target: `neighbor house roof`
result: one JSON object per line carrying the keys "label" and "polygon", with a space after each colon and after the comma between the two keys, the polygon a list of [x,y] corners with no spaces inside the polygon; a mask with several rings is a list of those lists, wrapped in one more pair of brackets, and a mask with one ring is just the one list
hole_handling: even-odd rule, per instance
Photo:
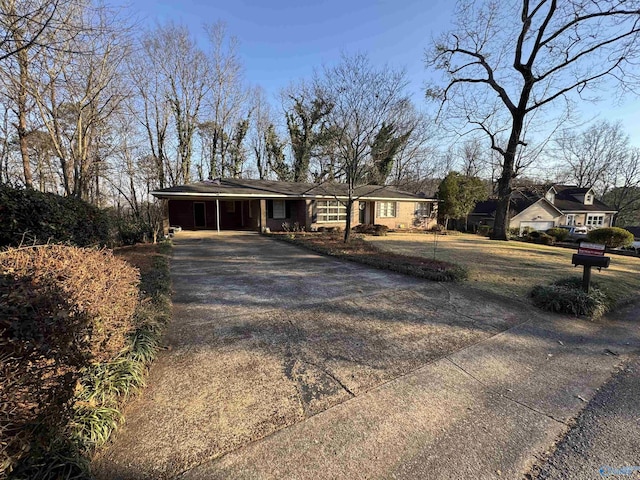
{"label": "neighbor house roof", "polygon": [[564,212],[575,212],[584,211],[588,212],[592,211],[605,212],[615,212],[615,210],[594,197],[592,205],[586,205],[581,201],[575,198],[575,196],[583,196],[593,189],[589,188],[567,185],[555,185],[554,187],[556,191],[555,202],[554,201],[555,206]]}
{"label": "neighbor house roof", "polygon": [[[215,179],[186,185],[176,186],[157,190],[151,193],[158,198],[178,198],[209,197],[220,198],[224,197],[235,198],[347,198],[348,194],[347,184],[327,183],[320,184],[263,180],[239,179]],[[389,186],[371,185],[357,187],[354,196],[360,198],[370,200],[405,200],[422,201],[433,200],[420,195],[402,191]]]}
{"label": "neighbor house roof", "polygon": [[585,205],[583,201],[579,200],[576,196],[584,196],[593,189],[586,187],[579,187],[572,185],[568,185],[554,184],[528,188],[520,190],[519,193],[526,196],[542,198],[546,192],[552,189],[555,191],[554,206],[563,213],[580,212],[615,212],[615,210],[599,200],[594,198],[592,205]]}
{"label": "neighbor house roof", "polygon": [[[476,215],[494,217],[497,205],[497,199],[489,199],[489,200],[478,202],[470,215]],[[514,214],[518,214],[541,199],[539,198],[519,197],[512,197],[510,201],[510,211]]]}
{"label": "neighbor house roof", "polygon": [[634,235],[634,238],[640,238],[640,226],[628,226],[623,228],[630,232]]}

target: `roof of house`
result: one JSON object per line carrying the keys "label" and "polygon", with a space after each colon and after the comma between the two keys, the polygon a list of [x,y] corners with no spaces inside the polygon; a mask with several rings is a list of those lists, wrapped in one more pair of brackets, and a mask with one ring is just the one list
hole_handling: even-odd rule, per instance
{"label": "roof of house", "polygon": [[[186,185],[176,186],[157,190],[151,193],[158,198],[214,197],[255,198],[346,198],[348,194],[347,184],[327,183],[320,184],[263,180],[239,179],[216,179]],[[417,201],[432,200],[421,195],[402,191],[389,186],[373,185],[357,186],[354,197],[370,199],[411,200]]]}
{"label": "roof of house", "polygon": [[634,238],[640,238],[640,226],[628,226],[623,228],[630,232],[634,235]]}
{"label": "roof of house", "polygon": [[574,197],[578,195],[585,195],[592,189],[567,185],[553,185],[556,192],[554,204],[558,209],[564,212],[581,211],[591,212],[595,211],[602,212],[613,212],[615,210],[599,200],[594,198],[592,205],[586,205],[581,201]]}
{"label": "roof of house", "polygon": [[548,185],[532,186],[518,190],[518,194],[531,198],[543,198],[547,192],[553,188],[555,192],[555,196],[553,205],[563,213],[572,212],[614,212],[615,210],[599,200],[594,198],[592,205],[586,205],[580,200],[574,197],[586,195],[592,189],[585,187],[579,187],[572,185],[566,185],[557,184],[553,185]]}
{"label": "roof of house", "polygon": [[[491,199],[479,202],[478,202],[470,215],[478,215],[494,217],[497,205],[497,199]],[[516,197],[512,197],[510,203],[510,209],[513,214],[518,214],[520,213],[533,204],[540,200],[540,198]]]}

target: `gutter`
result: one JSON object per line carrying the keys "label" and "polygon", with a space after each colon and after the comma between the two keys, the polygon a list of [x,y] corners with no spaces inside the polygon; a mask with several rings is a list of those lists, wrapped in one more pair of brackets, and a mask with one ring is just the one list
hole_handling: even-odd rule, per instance
{"label": "gutter", "polygon": [[[334,199],[345,200],[349,197],[338,195],[310,195],[306,194],[298,195],[268,194],[241,194],[219,193],[176,192],[162,192],[152,191],[151,194],[157,198],[168,198],[193,197],[204,198],[209,197],[219,199],[223,198],[246,199],[259,199],[263,198],[276,199]],[[427,202],[437,202],[437,199],[425,198],[373,197],[362,196],[354,198],[354,200],[381,201],[402,201]]]}

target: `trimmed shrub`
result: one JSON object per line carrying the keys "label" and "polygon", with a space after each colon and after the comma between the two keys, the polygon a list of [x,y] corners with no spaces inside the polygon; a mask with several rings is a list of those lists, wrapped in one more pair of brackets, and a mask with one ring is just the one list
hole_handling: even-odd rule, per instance
{"label": "trimmed shrub", "polygon": [[564,242],[569,236],[569,230],[555,227],[556,228],[551,228],[546,231],[546,235],[547,234],[551,236],[554,237],[555,241],[562,242]]}
{"label": "trimmed shrub", "polygon": [[520,228],[518,227],[512,227],[508,229],[509,236],[513,238],[521,236],[520,235]]}
{"label": "trimmed shrub", "polygon": [[527,240],[536,244],[549,245],[554,245],[554,237],[551,236],[543,232],[537,231],[533,231],[527,235]]}
{"label": "trimmed shrub", "polygon": [[582,290],[582,278],[570,277],[555,281],[551,285],[545,286],[539,285],[534,287],[530,295],[534,304],[542,309],[558,313],[564,313],[579,316],[585,316],[593,319],[597,319],[607,312],[612,306],[612,301],[605,291],[599,287],[597,283],[592,282],[590,290],[588,294]]}
{"label": "trimmed shrub", "polygon": [[605,228],[598,228],[587,233],[587,240],[590,242],[602,244],[609,248],[618,248],[632,245],[634,238],[633,234],[627,230],[617,227],[607,227]]}
{"label": "trimmed shrub", "polygon": [[111,218],[106,212],[75,197],[65,197],[33,190],[17,189],[4,185],[0,185],[0,246],[17,246],[22,244],[47,243],[69,243],[79,246],[107,245],[111,243]]}
{"label": "trimmed shrub", "polygon": [[0,453],[9,471],[28,453],[32,457],[36,448],[45,449],[43,458],[54,457],[51,439],[59,438],[73,414],[71,400],[85,369],[89,364],[109,361],[125,349],[129,336],[135,327],[134,314],[138,301],[138,271],[124,261],[114,257],[111,252],[58,245],[10,249],[0,253],[0,345],[3,356],[2,370],[0,374],[0,403],[5,414],[0,421]]}

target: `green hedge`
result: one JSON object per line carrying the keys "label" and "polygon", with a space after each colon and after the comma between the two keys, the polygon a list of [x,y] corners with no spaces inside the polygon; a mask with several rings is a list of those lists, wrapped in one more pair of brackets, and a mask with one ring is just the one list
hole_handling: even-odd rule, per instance
{"label": "green hedge", "polygon": [[605,228],[601,228],[590,231],[587,235],[587,240],[594,243],[603,244],[610,248],[616,248],[629,246],[634,242],[634,237],[632,233],[622,228],[614,227],[607,227]]}
{"label": "green hedge", "polygon": [[58,195],[26,189],[18,189],[0,184],[0,246],[17,246],[22,244],[69,243],[78,246],[108,245],[110,241],[111,224],[110,217],[106,212],[75,197],[62,197]]}
{"label": "green hedge", "polygon": [[556,228],[551,228],[546,231],[546,234],[551,236],[555,238],[556,241],[561,242],[565,241],[569,236],[569,230],[555,227]]}

